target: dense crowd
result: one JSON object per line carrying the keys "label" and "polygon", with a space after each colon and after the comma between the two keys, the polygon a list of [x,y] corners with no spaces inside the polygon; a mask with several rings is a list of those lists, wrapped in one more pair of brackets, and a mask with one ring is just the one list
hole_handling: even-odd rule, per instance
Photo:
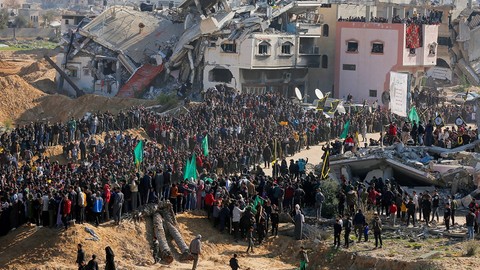
{"label": "dense crowd", "polygon": [[[252,205],[252,214],[262,212],[257,210],[259,198],[265,202],[266,212],[294,210],[294,205],[305,206],[314,206],[319,179],[311,173],[306,174],[306,160],[288,161],[288,157],[307,147],[340,137],[346,122],[350,121],[350,133],[380,132],[392,120],[387,112],[375,107],[371,113],[367,110],[328,118],[321,112],[313,110],[307,111],[279,94],[254,95],[237,93],[230,89],[221,87],[204,92],[204,102],[190,105],[186,114],[164,115],[142,108],[132,108],[118,113],[100,112],[77,119],[72,118],[65,123],[35,122],[3,133],[0,137],[0,185],[0,235],[27,222],[43,226],[67,228],[70,220],[78,223],[89,222],[99,224],[112,218],[119,224],[122,213],[137,209],[140,205],[168,198],[175,206],[175,212],[207,208],[220,226],[224,224],[228,206],[229,213],[233,213],[235,205]],[[145,142],[143,162],[138,166],[133,163],[133,150],[140,139],[123,131],[132,128],[144,128],[151,139]],[[195,164],[200,175],[197,179],[183,179],[184,162],[191,157],[196,152]],[[69,161],[62,165],[46,154],[50,146],[62,145],[64,157]],[[200,144],[206,135],[209,142],[209,156],[204,156]],[[265,176],[260,165],[267,167],[273,166],[273,176]],[[337,145],[350,145],[351,136],[344,142],[336,141]],[[359,142],[355,139],[353,146],[358,148]],[[222,199],[230,203],[222,205]]]}

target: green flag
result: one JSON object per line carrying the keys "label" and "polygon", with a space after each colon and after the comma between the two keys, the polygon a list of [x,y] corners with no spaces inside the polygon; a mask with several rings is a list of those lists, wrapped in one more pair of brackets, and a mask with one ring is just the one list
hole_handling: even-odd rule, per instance
{"label": "green flag", "polygon": [[196,161],[196,157],[195,152],[192,156],[191,160],[187,160],[186,165],[184,176],[184,179],[191,179],[189,178],[197,179]]}
{"label": "green flag", "polygon": [[415,107],[413,106],[410,111],[408,117],[411,122],[414,123],[418,124],[420,120],[420,119]]}
{"label": "green flag", "polygon": [[347,138],[348,134],[348,132],[350,124],[350,120],[349,120],[344,124],[344,128],[342,134],[340,135],[340,139],[344,139]]}
{"label": "green flag", "polygon": [[134,150],[134,161],[137,166],[142,162],[143,162],[143,150],[144,144],[143,140],[139,140]]}
{"label": "green flag", "polygon": [[206,136],[202,139],[202,147],[204,156],[207,157],[209,155],[208,142],[208,135],[204,135]]}

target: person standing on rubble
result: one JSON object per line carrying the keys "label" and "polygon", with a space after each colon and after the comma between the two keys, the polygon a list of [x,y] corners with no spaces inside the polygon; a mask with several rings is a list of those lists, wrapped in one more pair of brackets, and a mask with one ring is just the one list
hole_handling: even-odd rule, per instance
{"label": "person standing on rubble", "polygon": [[437,221],[438,224],[439,220],[439,215],[438,211],[440,202],[440,197],[437,191],[438,190],[434,190],[434,192],[432,198],[432,205],[433,209],[432,214],[432,218],[431,220],[433,221],[436,215]]}
{"label": "person standing on rubble", "polygon": [[422,198],[422,206],[423,214],[426,224],[427,228],[429,226],[430,216],[431,211],[432,207],[431,197],[429,193],[427,192],[426,191]]}
{"label": "person standing on rubble", "polygon": [[451,197],[453,196],[448,196],[448,201],[450,205],[451,211],[451,224],[454,225],[455,223],[455,214],[457,207],[457,202],[456,200]]}
{"label": "person standing on rubble", "polygon": [[335,247],[339,248],[341,243],[340,236],[341,236],[342,226],[340,218],[337,218],[335,223],[334,226],[334,247]]}
{"label": "person standing on rubble", "polygon": [[351,231],[353,226],[351,217],[347,214],[346,219],[344,223],[345,232],[344,237],[345,243],[344,247],[348,249],[349,248],[350,236]]}
{"label": "person standing on rubble", "polygon": [[446,203],[444,213],[444,221],[446,229],[446,231],[449,231],[450,227],[450,222],[451,212],[450,203]]}
{"label": "person standing on rubble", "polygon": [[366,223],[364,214],[363,214],[361,209],[359,209],[357,213],[355,215],[353,220],[353,224],[355,229],[355,234],[357,238],[357,243],[359,243],[361,241],[363,229]]}
{"label": "person standing on rubble", "polygon": [[[382,248],[382,239],[381,235],[382,231],[382,226],[380,218],[378,215],[378,213],[374,213],[374,218],[372,222],[372,227],[374,232],[375,244],[375,248]],[[380,244],[380,246],[377,245]]]}
{"label": "person standing on rubble", "polygon": [[468,232],[468,238],[469,240],[473,240],[474,238],[474,232],[475,218],[476,218],[473,207],[471,208],[467,214],[466,217],[466,224]]}
{"label": "person standing on rubble", "polygon": [[322,206],[325,199],[325,198],[320,188],[318,188],[316,193],[315,196],[315,200],[316,216],[317,220],[320,220],[321,218]]}
{"label": "person standing on rubble", "polygon": [[409,201],[406,206],[407,208],[407,228],[409,225],[410,219],[411,217],[412,221],[413,227],[415,227],[415,215],[416,207],[415,203],[414,203],[412,198],[409,198]]}

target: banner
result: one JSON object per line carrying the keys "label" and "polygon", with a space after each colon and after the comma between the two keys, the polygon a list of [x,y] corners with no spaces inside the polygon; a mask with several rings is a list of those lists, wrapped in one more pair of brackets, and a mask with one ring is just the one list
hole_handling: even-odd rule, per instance
{"label": "banner", "polygon": [[395,114],[402,117],[407,117],[407,101],[409,85],[409,74],[406,73],[390,72],[390,105],[391,113]]}

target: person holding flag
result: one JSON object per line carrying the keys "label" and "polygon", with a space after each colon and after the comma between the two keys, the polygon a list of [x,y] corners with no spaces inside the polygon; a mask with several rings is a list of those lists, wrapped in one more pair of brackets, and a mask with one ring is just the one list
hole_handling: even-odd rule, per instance
{"label": "person holding flag", "polygon": [[140,166],[140,162],[141,164],[143,162],[144,152],[143,154],[144,142],[143,140],[139,140],[134,150],[134,162],[138,172]]}
{"label": "person holding flag", "polygon": [[322,157],[323,161],[322,166],[321,175],[320,175],[322,180],[324,180],[328,178],[328,175],[330,171],[329,162],[331,149],[330,151],[330,144],[328,141],[322,148],[323,152],[324,152]]}
{"label": "person holding flag", "polygon": [[208,142],[208,134],[206,134],[204,138],[202,140],[202,145],[203,155],[206,157],[208,157],[209,153]]}

